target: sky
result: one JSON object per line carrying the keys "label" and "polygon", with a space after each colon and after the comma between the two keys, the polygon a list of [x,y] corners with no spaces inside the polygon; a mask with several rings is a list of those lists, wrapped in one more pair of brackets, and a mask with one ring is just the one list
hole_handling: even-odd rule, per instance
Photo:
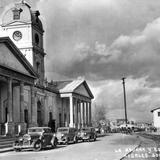
{"label": "sky", "polygon": [[[80,0],[27,0],[34,10],[35,9],[39,10],[41,14],[40,17],[43,23],[45,32],[44,35],[44,45],[46,54],[45,65],[46,77],[50,80],[75,79],[73,78],[82,77],[86,79],[95,97],[92,104],[97,106],[102,105],[106,108],[106,117],[109,119],[124,118],[124,107],[123,94],[122,77],[126,77],[125,81],[127,101],[127,111],[129,120],[152,122],[152,116],[151,109],[156,108],[160,106],[160,22],[160,1],[154,0]],[[5,9],[6,5],[16,0],[1,0],[1,14]]]}

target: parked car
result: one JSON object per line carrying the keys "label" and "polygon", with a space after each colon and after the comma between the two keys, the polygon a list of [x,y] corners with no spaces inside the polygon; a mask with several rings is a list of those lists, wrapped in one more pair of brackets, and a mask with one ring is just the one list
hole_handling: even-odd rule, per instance
{"label": "parked car", "polygon": [[77,129],[76,128],[68,127],[59,127],[57,130],[56,136],[58,140],[58,144],[67,144],[71,142],[76,143],[78,139],[77,138]]}
{"label": "parked car", "polygon": [[53,147],[53,148],[57,146],[57,139],[54,133],[51,132],[51,128],[47,127],[33,127],[28,129],[28,133],[24,135],[21,137],[20,137],[14,142],[13,147],[15,151],[21,151],[23,149],[35,149],[33,150],[38,151],[42,149],[43,148],[49,147]]}
{"label": "parked car", "polygon": [[96,131],[94,127],[87,127],[83,128],[79,131],[78,136],[78,140],[87,141],[91,141],[92,140],[96,141],[97,136]]}

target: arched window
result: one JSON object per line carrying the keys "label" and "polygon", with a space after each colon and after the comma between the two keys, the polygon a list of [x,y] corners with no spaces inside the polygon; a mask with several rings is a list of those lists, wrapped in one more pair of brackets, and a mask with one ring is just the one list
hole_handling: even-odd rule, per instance
{"label": "arched window", "polygon": [[38,61],[36,64],[36,68],[38,75],[40,72],[40,63]]}
{"label": "arched window", "polygon": [[28,110],[26,108],[24,111],[24,121],[27,125],[28,128],[29,119],[28,118]]}
{"label": "arched window", "polygon": [[41,102],[39,100],[37,103],[37,122],[38,126],[42,126],[42,109]]}
{"label": "arched window", "polygon": [[53,119],[52,112],[49,112],[49,121],[51,121]]}

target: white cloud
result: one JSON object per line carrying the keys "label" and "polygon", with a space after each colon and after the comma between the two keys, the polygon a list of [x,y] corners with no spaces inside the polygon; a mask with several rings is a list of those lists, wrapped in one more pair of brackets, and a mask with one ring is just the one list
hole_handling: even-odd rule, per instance
{"label": "white cloud", "polygon": [[[95,102],[104,104],[108,110],[108,116],[115,117],[121,110],[122,112],[119,116],[123,116],[123,92],[120,78],[125,75],[127,77],[126,86],[129,117],[136,118],[142,118],[140,114],[144,111],[144,116],[151,118],[149,113],[151,108],[159,104],[159,100],[160,58],[160,19],[158,18],[160,14],[160,2],[156,0],[151,1],[149,0],[136,0],[134,1],[126,0],[66,0],[40,0],[37,4],[37,9],[39,9],[41,13],[41,18],[43,19],[45,32],[45,49],[47,53],[46,62],[46,71],[48,77],[56,80],[60,79],[75,78],[79,76],[84,76],[89,79],[95,95]],[[156,88],[152,86],[155,84]]]}

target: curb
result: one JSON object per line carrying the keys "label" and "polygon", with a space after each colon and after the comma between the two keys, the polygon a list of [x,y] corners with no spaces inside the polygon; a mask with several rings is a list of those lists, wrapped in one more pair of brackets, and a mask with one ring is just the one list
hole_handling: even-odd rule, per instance
{"label": "curb", "polygon": [[0,153],[3,153],[13,151],[13,148],[8,148],[4,149],[0,149]]}

